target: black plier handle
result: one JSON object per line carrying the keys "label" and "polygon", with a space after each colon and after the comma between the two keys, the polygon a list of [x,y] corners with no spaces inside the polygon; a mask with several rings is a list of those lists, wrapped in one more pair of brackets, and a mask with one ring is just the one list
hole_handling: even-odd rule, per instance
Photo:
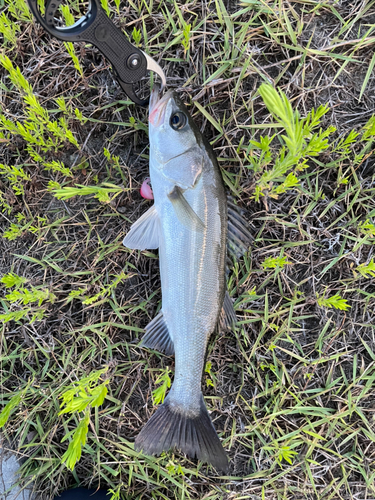
{"label": "black plier handle", "polygon": [[87,14],[80,18],[74,25],[67,27],[55,27],[54,14],[63,0],[47,0],[44,18],[40,13],[37,0],[28,0],[29,5],[36,19],[48,33],[60,40],[73,42],[82,41],[90,43],[97,47],[102,54],[109,60],[116,74],[119,83],[126,94],[133,102],[142,106],[147,105],[149,99],[141,99],[137,96],[134,85],[146,75],[148,70],[154,71],[160,76],[163,87],[166,82],[164,73],[160,66],[149,56],[131,44],[120,30],[110,20],[101,6],[99,0],[90,0]]}

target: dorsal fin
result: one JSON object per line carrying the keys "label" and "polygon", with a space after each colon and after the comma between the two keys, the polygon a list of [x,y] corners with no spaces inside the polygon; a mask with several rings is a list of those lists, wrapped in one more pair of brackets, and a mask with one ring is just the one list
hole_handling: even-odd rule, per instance
{"label": "dorsal fin", "polygon": [[223,306],[219,318],[219,326],[218,324],[220,330],[226,330],[230,329],[234,326],[237,321],[237,319],[233,304],[228,291],[225,292]]}
{"label": "dorsal fin", "polygon": [[251,242],[253,241],[253,237],[247,228],[248,224],[246,220],[242,217],[241,210],[238,206],[233,203],[232,199],[228,196],[228,245],[227,243],[228,252],[234,258],[238,259],[244,255],[249,250]]}

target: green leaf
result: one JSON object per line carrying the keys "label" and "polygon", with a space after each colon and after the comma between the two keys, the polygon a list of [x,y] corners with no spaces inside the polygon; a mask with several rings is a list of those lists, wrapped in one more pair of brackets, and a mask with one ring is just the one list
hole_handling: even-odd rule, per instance
{"label": "green leaf", "polygon": [[302,429],[303,432],[317,439],[326,441],[326,438],[325,438],[319,434],[313,432],[308,430]]}
{"label": "green leaf", "polygon": [[31,303],[38,303],[38,307],[45,301],[53,303],[56,298],[54,294],[50,292],[46,289],[42,290],[32,287],[31,290],[25,288],[21,288],[14,290],[10,293],[6,295],[6,299],[11,303],[20,301],[23,305],[27,305]]}
{"label": "green leaf", "polygon": [[108,183],[105,183],[100,186],[83,186],[78,184],[74,187],[70,187],[66,186],[60,189],[53,190],[54,196],[58,199],[67,200],[75,196],[82,196],[93,195],[97,198],[102,202],[108,203],[110,200],[109,194],[115,193],[117,195],[124,191],[124,189]]}
{"label": "green leaf", "polygon": [[362,140],[366,141],[371,140],[375,135],[375,115],[373,115],[368,121],[364,127],[363,128],[364,132],[362,138]]}
{"label": "green leaf", "polygon": [[102,405],[106,396],[108,392],[108,390],[106,386],[108,382],[107,380],[106,383],[100,385],[94,389],[92,389],[91,397],[92,397],[91,401],[91,405],[92,407],[96,407]]}
{"label": "green leaf", "polygon": [[337,294],[326,299],[324,296],[320,297],[317,294],[317,301],[319,306],[322,307],[333,308],[341,310],[346,310],[352,307],[348,304],[346,299],[342,299],[340,295],[338,294]]}
{"label": "green leaf", "polygon": [[[16,322],[24,318],[30,314],[32,309],[28,308],[18,311],[13,311],[5,313],[0,315],[0,321],[4,323],[6,323],[12,321],[16,321]],[[41,313],[41,311],[38,312]]]}
{"label": "green leaf", "polygon": [[[90,420],[90,415],[87,411],[83,419],[82,419],[74,432],[72,441],[70,443],[67,450],[62,457],[61,461],[66,464],[69,469],[72,470],[74,469],[76,463],[80,460],[82,452],[82,447],[86,444],[86,440],[88,432],[88,428]],[[64,437],[62,441],[64,441]]]}
{"label": "green leaf", "polygon": [[5,407],[3,409],[0,414],[0,428],[2,428],[7,422],[13,409],[18,406],[21,400],[22,392],[20,392],[12,397]]}
{"label": "green leaf", "polygon": [[286,461],[290,464],[292,465],[294,456],[298,454],[298,453],[290,449],[289,446],[283,446],[279,448],[278,453],[278,458],[279,464],[283,459]]}
{"label": "green leaf", "polygon": [[375,236],[375,226],[373,223],[372,224],[368,218],[367,220],[359,224],[359,230],[363,233],[370,236]]}
{"label": "green leaf", "polygon": [[279,257],[269,257],[265,259],[261,265],[262,265],[263,269],[274,268],[281,268],[281,269],[286,265],[290,264],[292,263],[287,261],[287,257],[277,256]]}
{"label": "green leaf", "polygon": [[160,376],[156,379],[156,384],[162,384],[162,385],[158,387],[152,392],[153,400],[155,405],[164,402],[165,396],[168,388],[170,388],[171,384],[171,380],[169,376],[170,371],[168,367],[167,367]]}
{"label": "green leaf", "polygon": [[292,154],[296,154],[297,150],[302,147],[303,141],[303,134],[302,121],[299,120],[299,115],[298,110],[294,111],[289,101],[284,93],[280,90],[279,92],[270,85],[268,84],[262,84],[259,89],[259,93],[268,109],[275,118],[282,124],[288,136],[283,136],[284,140]]}
{"label": "green leaf", "polygon": [[371,77],[373,73],[373,71],[375,64],[375,52],[372,57],[366,74],[363,82],[358,100],[361,101],[361,99]]}
{"label": "green leaf", "polygon": [[132,37],[136,45],[138,45],[141,41],[142,37],[140,28],[138,31],[136,27],[134,27],[132,33]]}
{"label": "green leaf", "polygon": [[108,369],[108,367],[94,372],[78,381],[73,387],[71,386],[62,393],[59,399],[62,399],[61,408],[59,415],[67,413],[71,413],[83,411],[89,406],[95,407],[96,406],[100,406],[103,402],[108,392],[107,387],[106,387],[110,380],[107,380],[101,384],[95,387],[92,387]]}
{"label": "green leaf", "polygon": [[370,277],[375,277],[375,265],[374,258],[372,258],[372,260],[367,264],[364,263],[359,265],[355,270],[355,271],[360,273],[362,276],[367,277],[372,276]]}
{"label": "green leaf", "polygon": [[24,283],[28,281],[26,278],[22,277],[19,276],[14,273],[9,273],[5,275],[0,279],[0,280],[5,286],[7,288],[17,287],[17,288]]}
{"label": "green leaf", "polygon": [[90,404],[92,400],[91,396],[86,395],[86,393],[81,391],[80,396],[74,398],[66,404],[66,407],[57,414],[59,415],[69,413],[84,411]]}
{"label": "green leaf", "polygon": [[299,181],[298,179],[292,171],[291,173],[289,173],[284,182],[274,189],[271,192],[270,197],[274,192],[276,195],[281,194],[299,185]]}

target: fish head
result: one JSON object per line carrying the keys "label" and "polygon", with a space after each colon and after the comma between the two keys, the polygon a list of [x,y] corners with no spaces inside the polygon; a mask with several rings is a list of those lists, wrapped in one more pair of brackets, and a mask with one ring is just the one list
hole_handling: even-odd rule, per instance
{"label": "fish head", "polygon": [[174,91],[169,91],[162,96],[159,95],[159,86],[155,86],[151,94],[149,117],[149,131],[150,145],[152,152],[158,163],[165,164],[171,160],[195,149],[200,148],[200,138],[202,137],[199,130],[190,116],[185,106],[178,96]]}

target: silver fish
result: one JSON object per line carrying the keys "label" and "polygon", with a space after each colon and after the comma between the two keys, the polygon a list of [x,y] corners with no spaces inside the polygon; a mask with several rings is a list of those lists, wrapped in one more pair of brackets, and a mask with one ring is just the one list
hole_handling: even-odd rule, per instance
{"label": "silver fish", "polygon": [[[151,94],[149,121],[150,159],[150,174],[155,204],[132,226],[123,243],[128,248],[141,250],[158,248],[162,291],[162,310],[148,325],[141,345],[175,355],[175,374],[173,384],[164,402],[153,415],[136,439],[135,448],[147,454],[154,455],[175,448],[194,458],[210,463],[220,470],[226,471],[228,467],[227,457],[207,411],[201,389],[201,382],[208,339],[219,323],[227,326],[235,321],[235,314],[227,291],[225,271],[227,254],[228,214],[227,199],[219,167],[211,146],[202,135],[178,96],[173,92],[168,92],[161,98],[156,87]],[[240,255],[247,249],[249,235],[238,213],[229,231],[234,252]]]}

